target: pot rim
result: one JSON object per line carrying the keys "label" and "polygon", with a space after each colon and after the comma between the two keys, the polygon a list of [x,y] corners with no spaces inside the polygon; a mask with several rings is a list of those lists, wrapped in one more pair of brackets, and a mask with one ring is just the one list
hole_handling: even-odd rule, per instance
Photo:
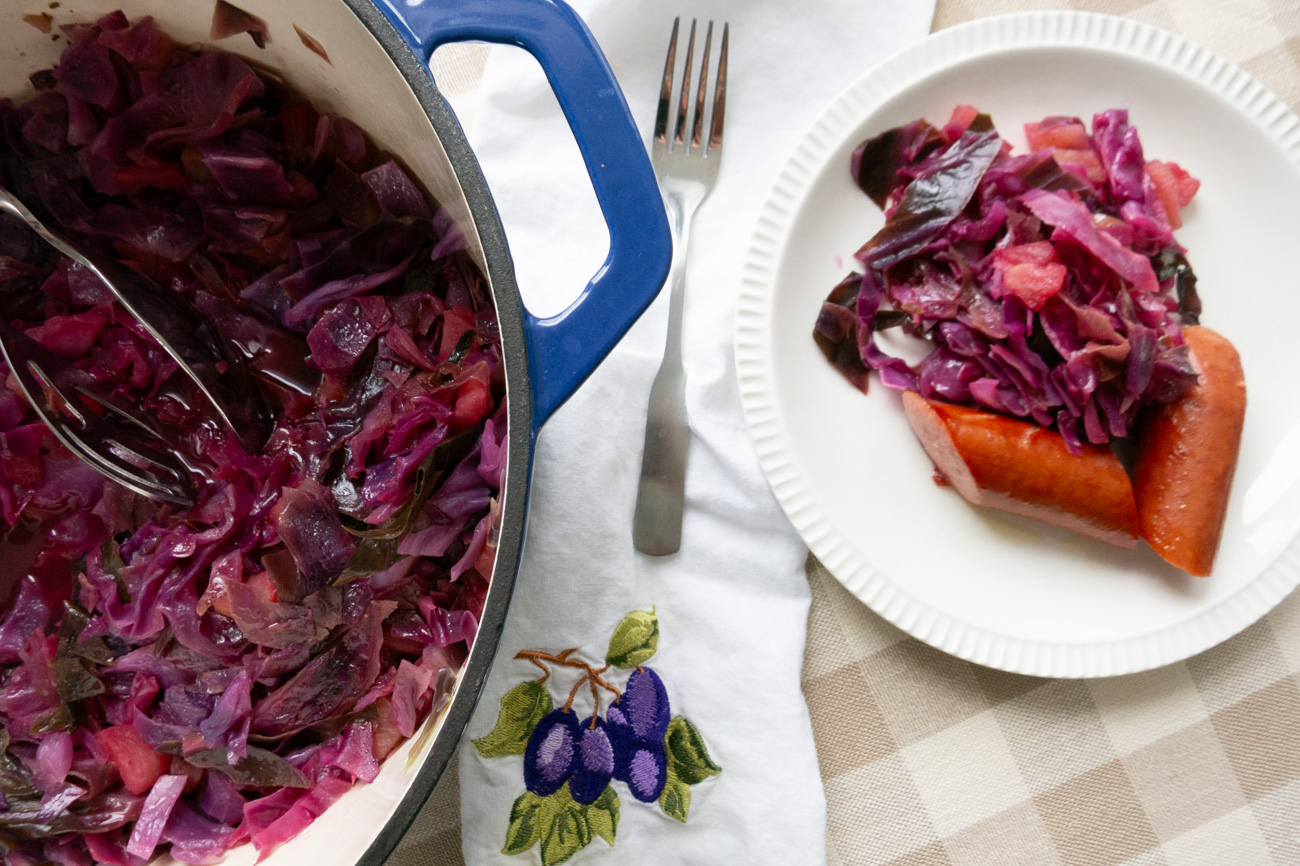
{"label": "pot rim", "polygon": [[[460,123],[437,88],[428,69],[371,0],[342,0],[389,56],[425,112],[447,156],[464,197],[482,249],[488,283],[497,312],[505,376],[508,426],[506,472],[500,496],[502,511],[496,558],[477,634],[442,717],[424,722],[439,726],[421,760],[417,755],[418,767],[405,795],[357,862],[358,866],[381,866],[401,840],[435,788],[460,740],[473,712],[493,662],[516,579],[523,539],[533,450],[532,403],[522,307],[508,246],[496,206]],[[318,820],[329,818],[328,809]]]}

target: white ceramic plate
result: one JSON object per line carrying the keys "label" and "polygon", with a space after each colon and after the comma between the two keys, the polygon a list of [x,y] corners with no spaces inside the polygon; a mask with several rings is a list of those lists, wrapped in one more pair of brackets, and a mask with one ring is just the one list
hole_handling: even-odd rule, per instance
{"label": "white ceramic plate", "polygon": [[[808,132],[778,179],[762,212],[745,266],[737,321],[736,357],[745,412],[767,479],[809,548],[845,586],[881,615],[918,638],[954,655],[995,668],[1041,676],[1092,677],[1145,670],[1188,657],[1230,637],[1266,613],[1300,582],[1300,265],[1300,119],[1244,71],[1177,36],[1121,18],[1050,11],[985,19],[940,32],[875,68],[837,99]],[[829,366],[810,334],[827,291],[850,269],[852,253],[883,224],[883,216],[849,177],[849,154],[862,139],[919,117],[942,123],[959,102],[990,112],[1000,132],[1023,150],[1022,124],[1054,113],[1084,117],[1113,106],[1128,108],[1149,157],[1177,161],[1203,182],[1178,234],[1199,277],[1205,324],[1231,338],[1242,355],[1249,397],[1243,442],[1222,543],[1212,578],[1196,579],[1168,566],[1146,546],[1127,552],[1031,521],[973,507],[931,481],[931,466],[902,415],[898,394],[874,381],[864,397]]]}

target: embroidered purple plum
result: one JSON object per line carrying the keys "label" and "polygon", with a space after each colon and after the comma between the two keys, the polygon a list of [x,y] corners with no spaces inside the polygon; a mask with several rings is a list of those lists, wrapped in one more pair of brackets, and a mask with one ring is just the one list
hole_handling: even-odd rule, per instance
{"label": "embroidered purple plum", "polygon": [[[697,729],[684,717],[672,715],[667,689],[659,674],[644,665],[658,649],[658,621],[654,611],[635,611],[625,617],[611,636],[603,667],[578,658],[578,647],[555,653],[528,649],[515,655],[543,670],[540,678],[518,684],[503,696],[497,722],[491,733],[472,742],[484,759],[523,754],[525,792],[514,803],[503,854],[521,853],[542,842],[542,866],[564,863],[597,836],[613,846],[621,808],[613,781],[623,783],[634,800],[657,804],[666,815],[685,823],[690,809],[691,787],[720,772]],[[563,705],[556,709],[547,684],[554,672],[579,671]],[[590,694],[591,713],[582,718],[574,704],[585,690]],[[630,672],[622,689],[605,677],[611,668]],[[608,701],[602,714],[602,698]]]}
{"label": "embroidered purple plum", "polygon": [[[662,790],[666,776],[664,741],[671,715],[667,692],[661,678],[651,668],[639,667],[631,675],[623,692],[607,710],[609,734],[615,757],[615,778],[629,784],[629,788],[638,799],[648,802],[655,800]],[[638,782],[633,784],[633,766],[637,768]]]}
{"label": "embroidered purple plum", "polygon": [[607,788],[614,774],[615,760],[613,749],[607,731],[606,720],[596,714],[580,725],[570,773],[570,792],[575,802],[582,804],[594,802]]}
{"label": "embroidered purple plum", "polygon": [[666,733],[671,716],[666,688],[657,673],[650,668],[638,667],[631,675],[621,696],[613,703],[622,709],[637,739],[661,740]]}
{"label": "embroidered purple plum", "polygon": [[552,711],[537,724],[529,738],[525,753],[524,774],[526,789],[539,796],[547,796],[558,791],[569,777],[576,752],[576,746],[580,733],[576,714],[567,708]]}
{"label": "embroidered purple plum", "polygon": [[667,762],[666,751],[663,743],[649,740],[641,740],[633,745],[628,754],[626,773],[626,779],[629,790],[636,799],[643,802],[655,802],[660,797],[667,780]]}
{"label": "embroidered purple plum", "polygon": [[611,744],[614,760],[614,778],[626,783],[628,779],[627,774],[631,749],[637,740],[631,724],[621,708],[616,703],[608,708],[606,718],[606,731]]}

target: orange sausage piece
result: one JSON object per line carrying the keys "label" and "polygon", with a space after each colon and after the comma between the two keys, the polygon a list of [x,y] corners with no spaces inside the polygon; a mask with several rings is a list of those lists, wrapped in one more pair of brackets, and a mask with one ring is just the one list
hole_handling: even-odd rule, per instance
{"label": "orange sausage piece", "polygon": [[1122,548],[1134,549],[1139,532],[1133,489],[1121,463],[1108,448],[1084,443],[1082,456],[1070,454],[1060,434],[1033,424],[982,411],[925,399],[913,391],[903,393],[903,406],[908,420],[929,457],[957,491],[971,503],[1013,513],[1078,532]]}
{"label": "orange sausage piece", "polygon": [[1175,403],[1159,407],[1146,417],[1140,430],[1134,468],[1134,488],[1138,506],[1142,537],[1167,561],[1194,576],[1210,575],[1220,540],[1238,454],[1246,405],[1245,381],[1238,353],[1226,338],[1200,325],[1184,329],[1184,337],[1200,375],[1200,381]]}

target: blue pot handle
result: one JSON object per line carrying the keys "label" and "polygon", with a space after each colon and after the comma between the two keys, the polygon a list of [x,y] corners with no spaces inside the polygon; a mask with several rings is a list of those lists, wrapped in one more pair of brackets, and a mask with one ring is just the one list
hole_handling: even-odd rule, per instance
{"label": "blue pot handle", "polygon": [[559,0],[373,0],[425,63],[440,44],[472,40],[518,45],[534,56],[545,72],[576,139],[609,230],[610,248],[607,258],[575,302],[558,315],[541,319],[524,310],[525,337],[532,387],[534,432],[583,382],[652,301],[664,283],[671,260],[672,242],[662,201],[646,152],[613,73],[587,27],[571,8]]}

